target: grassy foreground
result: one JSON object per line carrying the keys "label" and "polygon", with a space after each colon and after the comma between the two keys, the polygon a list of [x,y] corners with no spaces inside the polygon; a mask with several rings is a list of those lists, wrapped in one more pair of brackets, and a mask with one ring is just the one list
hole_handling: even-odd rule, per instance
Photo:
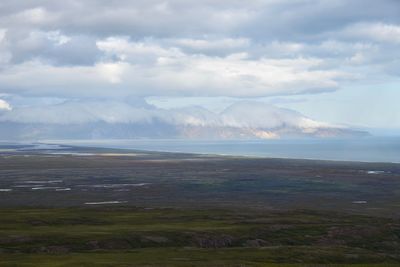
{"label": "grassy foreground", "polygon": [[395,219],[304,211],[269,212],[216,210],[150,209],[127,207],[100,207],[98,208],[25,208],[0,210],[0,266],[294,266],[399,266],[400,262],[399,250],[400,226]]}
{"label": "grassy foreground", "polygon": [[[398,267],[399,263],[357,264],[352,264],[348,263],[340,264],[319,263],[301,264],[273,263],[267,263],[275,258],[273,254],[278,251],[271,249],[222,249],[218,250],[180,249],[143,249],[135,251],[135,250],[124,253],[73,253],[66,255],[10,255],[2,256],[0,260],[0,265],[9,267],[13,266],[30,267],[36,266],[47,267],[55,267],[78,266],[86,267],[137,266],[243,266],[276,267],[343,267],[347,266],[356,267]],[[325,254],[330,254],[326,250]],[[323,251],[317,251],[318,254]]]}

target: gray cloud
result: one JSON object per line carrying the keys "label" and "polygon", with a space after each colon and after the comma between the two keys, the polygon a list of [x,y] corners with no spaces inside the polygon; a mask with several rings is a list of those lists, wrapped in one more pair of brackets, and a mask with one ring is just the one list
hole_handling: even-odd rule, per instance
{"label": "gray cloud", "polygon": [[58,65],[93,65],[100,57],[100,52],[96,45],[96,40],[89,36],[67,36],[60,33],[60,31],[47,31],[49,32],[39,31],[22,32],[16,33],[8,30],[3,41],[5,47],[10,54],[10,64],[19,64],[33,60],[40,60],[49,64],[57,66]]}
{"label": "gray cloud", "polygon": [[316,58],[271,59],[265,58],[254,59],[248,58],[247,53],[239,53],[221,57],[183,53],[179,48],[171,47],[164,47],[152,42],[130,42],[122,38],[109,38],[97,43],[98,48],[104,52],[106,58],[117,59],[97,62],[92,66],[55,66],[39,60],[13,65],[0,73],[0,81],[3,91],[9,93],[19,93],[23,92],[31,95],[67,97],[89,97],[93,95],[104,97],[123,97],[128,95],[147,96],[155,95],[178,96],[234,96],[238,97],[311,93],[326,91],[338,87],[337,79],[351,78],[351,74],[331,69],[317,69],[323,62]]}
{"label": "gray cloud", "polygon": [[1,24],[6,26],[24,28],[40,27],[46,30],[55,30],[59,29],[69,34],[94,34],[104,37],[112,35],[127,35],[133,38],[142,38],[147,36],[160,37],[174,37],[200,36],[213,34],[249,36],[253,39],[276,39],[276,37],[298,38],[302,39],[311,37],[321,33],[337,30],[353,23],[365,21],[382,21],[386,23],[399,23],[400,19],[398,15],[399,3],[395,0],[371,1],[367,0],[338,0],[334,1],[326,0],[260,0],[248,2],[234,0],[212,1],[182,1],[178,0],[162,1],[153,0],[125,1],[98,1],[90,0],[82,2],[77,0],[65,1],[33,1],[15,0],[11,1],[3,1],[1,5]]}
{"label": "gray cloud", "polygon": [[[42,117],[44,121],[61,122],[74,119],[63,114],[64,108],[76,115],[76,121],[123,119],[115,115],[119,112],[124,119],[129,118],[128,113],[144,115],[130,118],[148,120],[155,118],[173,121],[219,121],[223,118],[197,109],[182,111],[162,111],[149,107],[145,102],[140,106],[128,104],[120,99],[131,98],[134,103],[143,97],[159,96],[164,97],[221,97],[246,98],[312,94],[331,91],[356,83],[398,80],[398,59],[400,55],[400,3],[396,0],[373,1],[369,0],[259,0],[248,2],[236,0],[210,1],[178,0],[164,1],[150,0],[94,1],[7,0],[0,3],[0,94],[13,95],[12,110],[2,115],[3,119],[32,121],[49,103],[26,105],[14,99],[20,98],[60,99],[50,107],[55,112]],[[104,113],[92,113],[87,110],[102,110]],[[196,114],[193,118],[189,116],[192,112]]]}

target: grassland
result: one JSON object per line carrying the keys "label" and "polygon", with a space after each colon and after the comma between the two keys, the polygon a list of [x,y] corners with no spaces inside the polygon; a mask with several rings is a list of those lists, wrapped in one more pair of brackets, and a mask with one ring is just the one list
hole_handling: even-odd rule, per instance
{"label": "grassland", "polygon": [[354,264],[400,264],[399,246],[400,232],[400,224],[394,219],[363,216],[318,213],[309,211],[267,212],[258,213],[221,210],[197,210],[149,209],[126,207],[101,208],[1,209],[0,226],[1,266],[138,266],[142,265],[169,266],[270,266],[269,263],[284,264],[305,263],[323,266],[331,263]]}
{"label": "grassland", "polygon": [[294,266],[400,266],[400,166],[396,164],[377,164],[274,159],[255,159],[130,151],[125,155],[119,151],[71,148],[67,151],[79,154],[57,154],[50,151],[7,152],[0,155],[0,266]]}

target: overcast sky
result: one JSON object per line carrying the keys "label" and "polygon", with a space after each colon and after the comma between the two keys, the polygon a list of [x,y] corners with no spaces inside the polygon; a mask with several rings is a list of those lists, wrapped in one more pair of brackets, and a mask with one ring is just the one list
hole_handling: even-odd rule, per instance
{"label": "overcast sky", "polygon": [[[85,0],[51,1],[1,0],[0,5],[0,121],[38,121],[61,122],[68,119],[64,113],[76,111],[76,104],[80,107],[75,119],[94,116],[108,108],[122,116],[127,112],[126,106],[146,107],[150,104],[165,109],[195,105],[201,106],[218,113],[233,102],[255,100],[298,111],[313,119],[329,123],[363,127],[400,129],[400,0],[259,0],[249,1],[235,0],[205,1],[179,0],[163,1],[141,0],[130,1],[118,0]],[[41,116],[59,106],[67,108],[61,112]]]}

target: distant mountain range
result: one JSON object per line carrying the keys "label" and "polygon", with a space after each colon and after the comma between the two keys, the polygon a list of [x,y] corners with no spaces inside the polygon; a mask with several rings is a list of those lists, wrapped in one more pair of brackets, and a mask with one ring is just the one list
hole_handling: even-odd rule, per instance
{"label": "distant mountain range", "polygon": [[[167,110],[148,106],[138,108],[125,105],[109,103],[110,108],[102,110],[90,109],[90,120],[84,121],[73,121],[74,117],[84,118],[84,109],[80,110],[80,105],[75,103],[72,109],[71,104],[59,105],[55,108],[49,107],[47,115],[43,109],[39,119],[35,120],[33,116],[28,117],[22,110],[10,111],[0,117],[0,139],[5,140],[70,139],[116,139],[147,138],[218,139],[269,139],[287,137],[335,137],[366,136],[367,132],[336,125],[315,121],[295,111],[257,102],[239,102],[229,107],[220,113],[215,113],[201,107],[191,107]],[[70,119],[67,121],[57,122],[46,117],[57,117],[57,112],[61,113],[65,108],[71,115],[59,114]]]}

